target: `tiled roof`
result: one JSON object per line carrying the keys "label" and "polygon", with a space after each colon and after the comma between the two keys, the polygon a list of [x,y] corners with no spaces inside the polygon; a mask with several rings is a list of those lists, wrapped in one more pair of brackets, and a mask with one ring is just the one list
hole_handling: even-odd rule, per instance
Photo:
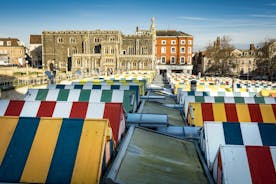
{"label": "tiled roof", "polygon": [[41,39],[41,35],[30,35],[30,44],[41,44],[42,43]]}
{"label": "tiled roof", "polygon": [[7,41],[11,41],[11,45],[8,45],[11,46],[19,46],[18,41],[20,41],[16,38],[0,38],[0,41],[3,41],[3,45],[0,46],[8,46],[7,44]]}
{"label": "tiled roof", "polygon": [[157,30],[156,33],[157,36],[192,36],[192,35],[179,31],[173,30]]}

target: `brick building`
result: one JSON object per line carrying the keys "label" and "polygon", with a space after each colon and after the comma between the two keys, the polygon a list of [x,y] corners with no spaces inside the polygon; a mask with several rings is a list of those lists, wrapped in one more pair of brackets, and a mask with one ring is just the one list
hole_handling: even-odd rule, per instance
{"label": "brick building", "polygon": [[0,38],[0,61],[1,65],[25,65],[25,49],[24,45],[20,43],[20,41],[16,38]]}
{"label": "brick building", "polygon": [[182,72],[191,74],[193,66],[192,63],[193,36],[183,32],[174,30],[157,30],[156,33],[156,53],[157,65],[157,69],[159,73],[174,72]]}

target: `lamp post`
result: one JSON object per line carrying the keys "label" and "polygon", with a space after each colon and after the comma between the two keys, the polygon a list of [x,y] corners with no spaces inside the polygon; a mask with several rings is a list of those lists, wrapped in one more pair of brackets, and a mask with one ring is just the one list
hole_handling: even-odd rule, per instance
{"label": "lamp post", "polygon": [[29,75],[28,62],[29,61],[26,61],[26,65],[27,75]]}
{"label": "lamp post", "polygon": [[27,57],[25,57],[26,68],[26,72],[27,76],[29,75],[28,62]]}

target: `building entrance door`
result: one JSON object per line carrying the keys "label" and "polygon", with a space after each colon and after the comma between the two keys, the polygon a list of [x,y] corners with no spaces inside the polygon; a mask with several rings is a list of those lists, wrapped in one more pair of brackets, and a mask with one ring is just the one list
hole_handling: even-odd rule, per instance
{"label": "building entrance door", "polygon": [[172,70],[172,73],[182,73],[184,71],[182,70]]}
{"label": "building entrance door", "polygon": [[160,70],[160,75],[164,76],[162,77],[166,76],[167,70]]}

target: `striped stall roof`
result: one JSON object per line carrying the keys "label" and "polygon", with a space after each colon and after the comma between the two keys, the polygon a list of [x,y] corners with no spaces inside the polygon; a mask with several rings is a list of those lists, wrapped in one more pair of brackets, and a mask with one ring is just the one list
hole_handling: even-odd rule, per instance
{"label": "striped stall roof", "polygon": [[114,89],[110,90],[102,90],[98,89],[94,90],[88,89],[29,89],[24,98],[27,101],[33,101],[37,100],[46,101],[65,101],[72,102],[76,101],[91,102],[114,102],[123,103],[124,109],[128,112],[135,112],[137,107],[138,102],[139,103],[138,99],[136,99],[137,95],[135,90],[118,90]]}
{"label": "striped stall roof", "polygon": [[204,128],[201,134],[201,147],[207,161],[207,164],[210,169],[214,161],[220,145],[241,145],[264,146],[276,146],[276,124],[264,123],[240,123],[218,122],[204,122]]}
{"label": "striped stall roof", "polygon": [[259,95],[260,94],[262,96],[267,96],[276,97],[276,89],[272,89],[274,90],[264,90],[260,91]]}
{"label": "striped stall roof", "polygon": [[69,90],[76,89],[90,89],[94,90],[98,89],[103,90],[115,90],[113,89],[120,90],[134,90],[136,93],[136,99],[138,100],[140,99],[140,95],[144,94],[145,91],[142,91],[138,84],[127,84],[129,83],[124,84],[118,83],[120,84],[109,85],[95,84],[91,84],[87,83],[89,84],[78,84],[74,85],[56,84],[51,84],[47,86],[47,89],[71,89]]}
{"label": "striped stall roof", "polygon": [[182,91],[180,90],[177,94],[177,102],[181,104],[183,104],[184,98],[187,96],[210,96],[210,92],[208,91]]}
{"label": "striped stall roof", "polygon": [[111,139],[110,129],[108,126],[108,120],[98,120],[79,119],[45,118],[15,117],[0,117],[0,182],[25,183],[99,183],[102,172],[102,168],[104,164],[104,151],[106,143]]}
{"label": "striped stall roof", "polygon": [[[226,93],[234,91],[232,87],[227,85],[223,85],[208,83],[200,83],[196,85],[196,91],[202,91],[219,92],[224,92]],[[189,91],[191,90],[191,86],[189,82],[189,84],[182,83],[184,84],[173,84],[174,88],[174,92],[179,93],[182,91]],[[240,92],[246,92],[247,90],[242,88],[238,90]],[[235,90],[236,92],[237,90],[237,89]]]}
{"label": "striped stall roof", "polygon": [[190,103],[189,105],[187,119],[189,125],[199,126],[203,126],[203,121],[212,121],[233,122],[261,122],[276,123],[276,104],[244,104],[222,103]]}
{"label": "striped stall roof", "polygon": [[276,146],[251,146],[229,145],[225,145],[220,147],[214,164],[213,171],[213,177],[216,183],[219,184],[266,184],[270,183],[272,184],[276,183],[276,171],[275,173],[276,165]]}
{"label": "striped stall roof", "polygon": [[177,94],[177,102],[181,104],[183,104],[185,101],[185,97],[188,96],[205,96],[222,97],[253,97],[257,94],[254,92],[233,92],[215,91],[182,91]]}
{"label": "striped stall roof", "polygon": [[140,85],[143,86],[144,89],[149,82],[150,85],[151,81],[148,81],[144,78],[127,78],[129,79],[123,78],[110,78],[104,77],[104,79],[86,80],[76,81],[77,82],[72,82],[73,86],[75,84],[107,84],[119,84],[117,83],[130,84],[135,83]]}
{"label": "striped stall roof", "polygon": [[211,96],[185,96],[185,97],[182,103],[183,103],[185,118],[187,115],[189,103],[193,102],[210,103],[215,103],[219,102],[224,103],[233,103],[252,104],[276,104],[276,98],[270,97],[233,97]]}
{"label": "striped stall roof", "polygon": [[102,82],[96,83],[91,83],[87,82],[89,83],[74,83],[70,85],[60,84],[54,85],[56,84],[51,84],[46,87],[49,89],[109,89],[107,90],[114,89],[119,89],[123,90],[128,89],[137,89],[140,95],[144,95],[145,93],[145,88],[143,84],[141,83],[123,83],[119,82],[115,83],[100,83]]}
{"label": "striped stall roof", "polygon": [[263,89],[270,90],[276,89],[275,88],[275,83],[268,81],[241,80],[236,79],[221,77],[201,77],[201,78],[197,76],[184,74],[166,74],[166,76],[170,85],[171,85],[176,95],[179,90],[180,89],[184,91],[189,91],[190,89],[190,85],[191,81],[195,81],[197,85],[197,91],[234,91],[245,92],[247,91],[256,93]]}
{"label": "striped stall roof", "polygon": [[113,136],[116,142],[120,141],[121,137],[125,130],[125,119],[122,104],[120,103],[106,103],[98,102],[100,103],[92,102],[66,102],[44,101],[35,101],[13,100],[0,100],[0,116],[8,116],[41,117],[47,117],[70,118],[102,118],[109,119],[112,130],[114,136]]}

